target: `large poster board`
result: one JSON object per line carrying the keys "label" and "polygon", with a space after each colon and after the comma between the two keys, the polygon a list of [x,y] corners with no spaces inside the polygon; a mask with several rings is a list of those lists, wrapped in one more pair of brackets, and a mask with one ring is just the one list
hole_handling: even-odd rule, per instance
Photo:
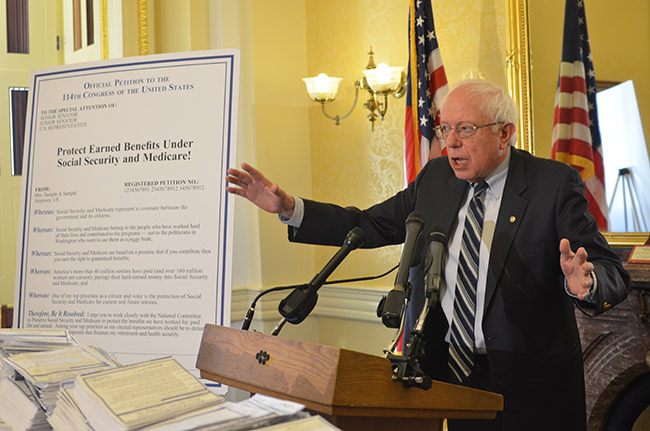
{"label": "large poster board", "polygon": [[233,213],[226,190],[225,173],[235,160],[239,65],[239,53],[236,49],[129,58],[37,70],[31,76],[25,145],[15,295],[15,326],[29,328],[66,328],[83,344],[97,345],[116,355],[124,364],[171,354],[192,371],[205,322],[229,325]]}

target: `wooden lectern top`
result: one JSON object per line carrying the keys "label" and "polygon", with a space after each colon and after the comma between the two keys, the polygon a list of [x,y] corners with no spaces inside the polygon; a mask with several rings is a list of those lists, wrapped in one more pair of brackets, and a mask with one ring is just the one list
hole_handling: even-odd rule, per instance
{"label": "wooden lectern top", "polygon": [[503,399],[501,395],[441,382],[433,381],[431,389],[406,388],[400,383],[392,381],[391,362],[385,358],[333,347],[282,338],[210,324],[206,324],[196,365],[201,372],[201,377],[241,389],[302,403],[309,409],[327,415],[336,416],[426,418],[495,418],[496,412],[503,409]]}

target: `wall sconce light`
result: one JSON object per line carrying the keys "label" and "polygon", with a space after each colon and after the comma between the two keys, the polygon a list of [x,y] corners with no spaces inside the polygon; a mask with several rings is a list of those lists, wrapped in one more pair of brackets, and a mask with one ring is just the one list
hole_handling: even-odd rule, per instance
{"label": "wall sconce light", "polygon": [[362,105],[370,112],[367,116],[371,123],[372,128],[374,132],[374,124],[379,116],[383,120],[388,108],[388,94],[400,99],[406,92],[406,76],[403,71],[404,67],[391,67],[381,62],[378,66],[374,63],[372,47],[370,47],[368,63],[362,77],[355,82],[355,94],[354,101],[350,109],[343,115],[330,116],[325,110],[325,104],[335,100],[336,95],[341,78],[330,77],[323,73],[315,77],[303,79],[310,97],[314,101],[320,103],[324,115],[328,118],[334,120],[336,125],[339,125],[341,120],[349,116],[354,109],[358,99],[359,88],[368,91],[370,98]]}

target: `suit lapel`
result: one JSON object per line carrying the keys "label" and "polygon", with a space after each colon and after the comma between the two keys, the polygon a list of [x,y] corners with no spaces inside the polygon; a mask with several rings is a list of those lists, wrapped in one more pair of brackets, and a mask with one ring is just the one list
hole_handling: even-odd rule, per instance
{"label": "suit lapel", "polygon": [[511,159],[507,178],[503,193],[503,197],[498,216],[490,252],[489,265],[487,276],[485,304],[486,312],[496,289],[497,284],[505,265],[506,258],[519,227],[527,205],[529,201],[519,195],[527,188],[527,184],[524,169],[524,154],[513,148],[511,152]]}
{"label": "suit lapel", "polygon": [[[418,195],[417,201],[423,206],[416,208],[423,213],[427,217],[425,228],[427,229],[432,226],[439,225],[443,228],[448,239],[451,235],[452,230],[457,219],[458,213],[466,190],[469,186],[467,181],[457,179],[450,165],[443,165],[435,175],[441,175],[440,181],[432,179],[430,184],[420,186],[420,192],[423,195]],[[422,241],[426,239],[423,234]],[[440,184],[443,186],[436,186]]]}

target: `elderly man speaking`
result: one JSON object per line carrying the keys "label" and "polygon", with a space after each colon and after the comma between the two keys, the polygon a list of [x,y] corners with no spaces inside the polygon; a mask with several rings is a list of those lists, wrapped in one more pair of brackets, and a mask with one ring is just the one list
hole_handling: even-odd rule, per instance
{"label": "elderly man speaking", "polygon": [[[499,430],[518,431],[541,430],[586,430],[586,411],[582,352],[573,304],[589,315],[597,315],[626,299],[630,278],[598,229],[597,223],[589,213],[580,176],[573,168],[555,161],[538,158],[514,147],[517,112],[515,103],[503,88],[486,81],[470,80],[457,84],[445,100],[436,134],[446,144],[448,155],[429,161],[412,184],[394,196],[365,210],[292,197],[250,165],[228,171],[229,192],[246,198],[265,211],[278,214],[289,227],[290,241],[339,246],[352,227],[361,227],[366,233],[365,248],[403,243],[405,236],[405,220],[412,211],[423,213],[425,228],[440,224],[450,240],[440,301],[428,316],[424,329],[426,351],[421,363],[423,371],[435,379],[503,394],[504,410],[493,420],[449,420],[449,430]],[[413,290],[424,289],[422,267],[413,273]]]}

